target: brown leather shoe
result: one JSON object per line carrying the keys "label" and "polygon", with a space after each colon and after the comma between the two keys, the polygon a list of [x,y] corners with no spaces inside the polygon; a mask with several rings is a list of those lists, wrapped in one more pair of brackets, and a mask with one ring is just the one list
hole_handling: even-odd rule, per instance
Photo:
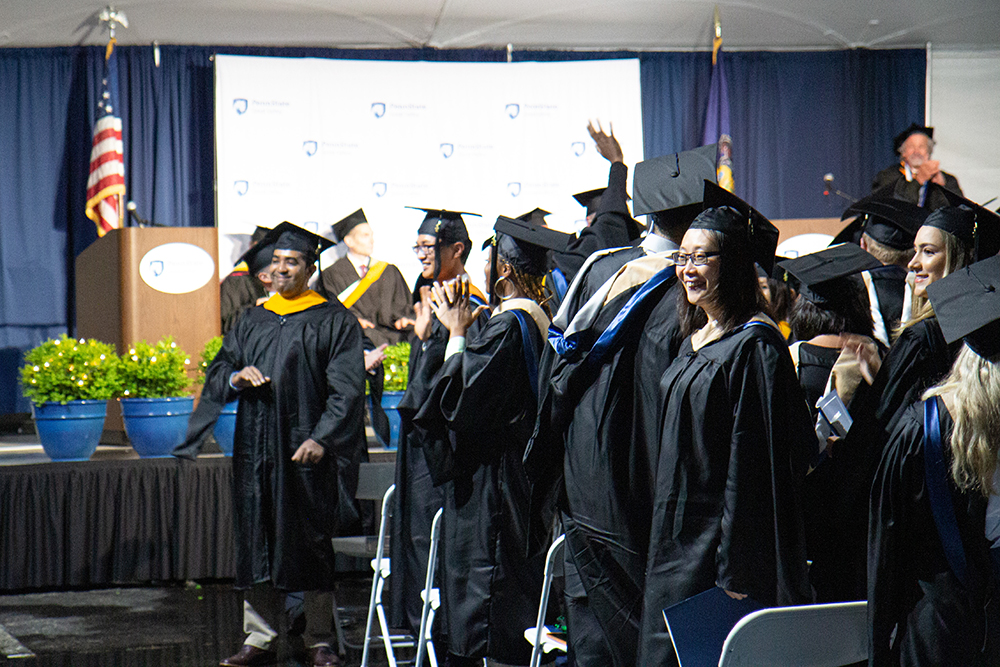
{"label": "brown leather shoe", "polygon": [[220,667],[259,667],[277,664],[277,656],[274,651],[262,649],[246,644],[244,644],[238,653],[219,662]]}
{"label": "brown leather shoe", "polygon": [[327,645],[320,645],[310,649],[310,653],[313,667],[338,667],[342,665],[342,661],[338,655]]}

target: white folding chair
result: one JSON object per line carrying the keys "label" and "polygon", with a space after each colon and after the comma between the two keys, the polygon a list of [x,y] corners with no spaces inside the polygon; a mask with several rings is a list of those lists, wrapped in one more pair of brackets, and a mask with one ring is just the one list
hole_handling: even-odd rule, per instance
{"label": "white folding chair", "polygon": [[[416,638],[408,634],[392,634],[389,629],[382,600],[385,583],[391,574],[390,560],[385,554],[386,533],[392,498],[396,487],[393,483],[386,491],[382,499],[382,508],[376,547],[376,557],[370,562],[374,572],[366,624],[361,667],[368,667],[371,645],[373,641],[382,640],[390,667],[397,667],[398,661],[395,655],[395,650],[401,648],[414,648],[417,643]],[[377,616],[380,634],[372,635],[373,623]]]}
{"label": "white folding chair", "polygon": [[550,636],[552,629],[545,626],[544,622],[549,600],[552,582],[557,573],[557,568],[562,562],[565,535],[563,534],[554,541],[548,550],[545,564],[543,584],[535,627],[526,629],[524,633],[525,637],[533,646],[529,667],[540,667],[542,654],[557,650],[566,652],[566,644]]}
{"label": "white folding chair", "polygon": [[836,667],[868,660],[867,602],[825,604],[763,609],[750,614],[740,620],[730,632],[725,642],[719,662],[719,667],[735,667],[767,665],[771,667]]}
{"label": "white folding chair", "polygon": [[415,667],[423,667],[424,655],[427,654],[432,667],[438,667],[433,641],[431,635],[434,617],[440,605],[440,590],[433,586],[436,572],[438,546],[440,538],[440,525],[443,514],[443,508],[437,511],[432,522],[427,570],[425,580],[425,586],[421,594],[423,603]]}

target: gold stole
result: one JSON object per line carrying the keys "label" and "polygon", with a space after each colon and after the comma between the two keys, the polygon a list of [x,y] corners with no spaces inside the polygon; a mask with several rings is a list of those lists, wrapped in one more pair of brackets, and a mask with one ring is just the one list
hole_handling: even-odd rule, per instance
{"label": "gold stole", "polygon": [[384,261],[377,261],[370,265],[368,270],[365,276],[348,287],[338,295],[338,299],[348,308],[352,307],[361,296],[366,292],[369,287],[377,281],[388,266],[388,263]]}

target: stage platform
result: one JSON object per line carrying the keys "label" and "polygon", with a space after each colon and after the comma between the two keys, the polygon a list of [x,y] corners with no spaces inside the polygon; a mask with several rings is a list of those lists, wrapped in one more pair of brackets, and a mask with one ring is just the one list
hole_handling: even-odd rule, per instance
{"label": "stage platform", "polygon": [[[192,580],[225,579],[234,577],[232,474],[230,459],[220,454],[204,454],[191,463],[172,458],[140,459],[130,447],[101,446],[89,462],[50,462],[34,435],[9,435],[0,437],[0,592],[46,589],[85,588]],[[372,446],[369,457],[373,461],[395,460],[395,451]]]}

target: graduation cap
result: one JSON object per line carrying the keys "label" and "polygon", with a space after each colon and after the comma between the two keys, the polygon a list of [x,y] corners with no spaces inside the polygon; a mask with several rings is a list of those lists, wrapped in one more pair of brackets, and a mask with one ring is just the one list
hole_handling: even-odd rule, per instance
{"label": "graduation cap", "polygon": [[471,250],[471,241],[462,215],[482,216],[475,213],[408,206],[406,208],[422,211],[426,214],[418,229],[418,235],[429,235],[435,237],[435,277],[440,274],[440,246],[459,242],[464,243],[465,249],[462,258],[463,262],[467,261]]}
{"label": "graduation cap", "polygon": [[541,208],[537,207],[536,208],[517,217],[516,219],[531,222],[535,224],[545,226],[545,217],[551,214],[551,212]]}
{"label": "graduation cap", "polygon": [[1000,256],[994,256],[958,270],[927,286],[927,292],[946,341],[950,344],[962,338],[977,355],[989,359],[1000,353]]}
{"label": "graduation cap", "polygon": [[933,127],[920,126],[911,122],[910,126],[894,138],[893,143],[894,152],[898,154],[903,143],[912,135],[916,133],[920,133],[926,135],[929,139],[933,139],[933,135],[934,131]]}
{"label": "graduation cap", "polygon": [[1000,215],[960,195],[935,184],[934,187],[943,193],[949,202],[950,206],[935,211],[929,215],[924,224],[932,225],[953,234],[975,250],[975,257],[977,261],[997,254],[1000,250]]}
{"label": "graduation cap", "polygon": [[[287,221],[284,221],[269,231],[251,251],[257,248],[270,246],[273,250],[291,250],[303,253],[313,262],[317,261],[321,253],[334,245],[332,241]],[[249,252],[243,256],[246,258]],[[252,263],[248,261],[248,267]]]}
{"label": "graduation cap", "polygon": [[717,143],[692,150],[646,160],[635,165],[633,184],[634,203],[633,208],[635,215],[652,214],[685,206],[698,205],[699,210],[703,199],[705,180],[716,182],[716,165]]}
{"label": "graduation cap", "polygon": [[891,184],[856,202],[846,209],[841,218],[843,220],[853,216],[858,216],[836,235],[831,244],[853,242],[863,231],[876,241],[896,250],[906,250],[912,248],[915,235],[931,211],[910,202],[898,199],[893,196],[894,186]]}
{"label": "graduation cap", "polygon": [[255,231],[252,233],[250,241],[251,245],[254,245],[260,242],[266,235],[271,229],[266,227],[260,226],[256,226]]}
{"label": "graduation cap", "polygon": [[588,217],[597,213],[600,205],[600,197],[606,189],[606,187],[604,187],[578,193],[572,196],[582,207],[586,208]]}
{"label": "graduation cap", "polygon": [[338,241],[342,242],[347,235],[357,226],[368,222],[363,210],[360,208],[331,226]]}
{"label": "graduation cap", "polygon": [[249,275],[256,277],[258,273],[264,270],[270,265],[275,245],[268,243],[262,243],[258,242],[247,250],[239,259],[237,263],[241,262],[245,262],[248,268]]}
{"label": "graduation cap", "polygon": [[852,289],[845,279],[860,272],[881,267],[883,263],[858,246],[851,243],[844,243],[796,258],[781,261],[777,266],[793,275],[799,283],[799,294],[819,306],[827,306],[840,301],[852,293]]}
{"label": "graduation cap", "polygon": [[690,229],[702,229],[718,231],[728,234],[743,235],[749,243],[750,258],[768,272],[772,271],[779,233],[778,229],[765,217],[740,198],[709,180],[704,180],[703,210],[690,225]]}

